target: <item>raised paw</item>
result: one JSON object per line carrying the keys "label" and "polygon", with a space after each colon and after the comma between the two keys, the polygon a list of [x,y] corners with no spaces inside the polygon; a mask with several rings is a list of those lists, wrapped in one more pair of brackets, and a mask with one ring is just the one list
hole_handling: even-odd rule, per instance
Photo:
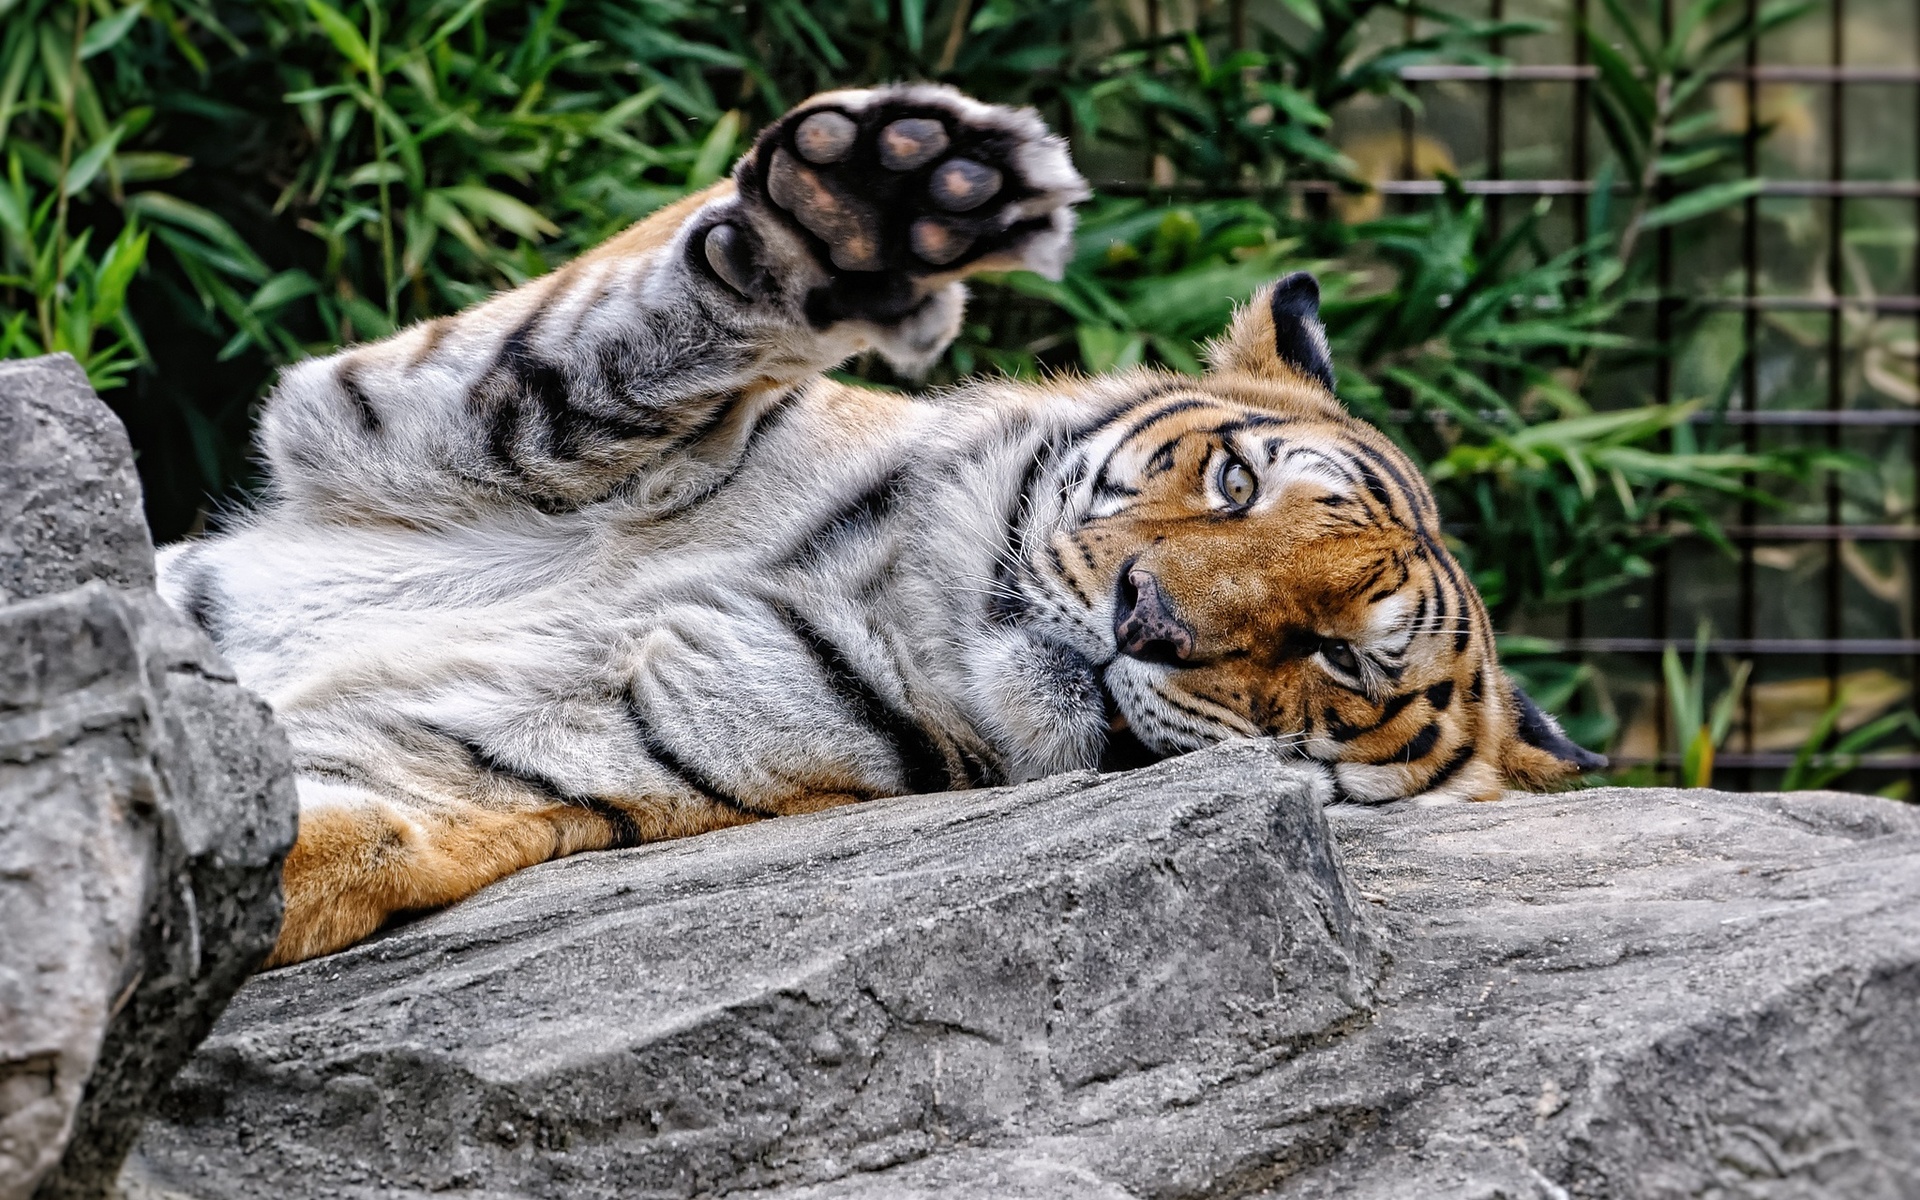
{"label": "raised paw", "polygon": [[[735,171],[740,199],[755,219],[779,223],[825,273],[826,306],[837,315],[881,318],[962,275],[981,270],[1029,269],[1058,278],[1070,249],[1073,204],[1088,195],[1085,182],[1073,168],[1062,140],[1052,135],[1034,112],[980,103],[950,88],[934,85],[901,85],[870,90],[834,92],[815,97],[770,126]],[[737,291],[748,292],[753,271],[739,234],[719,224],[706,233],[705,257],[717,275]]]}

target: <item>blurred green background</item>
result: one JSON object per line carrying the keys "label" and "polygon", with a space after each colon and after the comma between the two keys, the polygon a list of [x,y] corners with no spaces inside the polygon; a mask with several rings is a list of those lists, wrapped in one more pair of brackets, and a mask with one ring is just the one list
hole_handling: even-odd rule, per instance
{"label": "blurred green background", "polygon": [[[197,533],[249,495],[251,421],[278,365],[459,307],[539,274],[727,169],[760,125],[816,90],[893,79],[942,79],[988,100],[1035,105],[1064,134],[1096,189],[1067,279],[991,278],[978,284],[967,328],[933,378],[1151,363],[1189,372],[1236,302],[1287,269],[1319,271],[1345,399],[1427,465],[1460,554],[1505,630],[1508,664],[1583,742],[1616,754],[1615,780],[1910,791],[1920,759],[1914,704],[1915,231],[1920,25],[1913,0],[1188,0],[850,0],[834,5],[693,0],[0,0],[0,356],[71,351],[131,429],[157,540]],[[848,377],[900,387],[878,363],[857,363]]]}

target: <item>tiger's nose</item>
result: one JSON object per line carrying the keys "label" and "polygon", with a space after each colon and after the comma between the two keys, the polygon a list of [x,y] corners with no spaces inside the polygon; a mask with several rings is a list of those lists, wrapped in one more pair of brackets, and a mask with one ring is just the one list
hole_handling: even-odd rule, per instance
{"label": "tiger's nose", "polygon": [[1114,613],[1114,629],[1117,651],[1143,661],[1169,663],[1185,661],[1193,654],[1196,639],[1193,631],[1175,616],[1156,578],[1146,569],[1132,568],[1121,574]]}

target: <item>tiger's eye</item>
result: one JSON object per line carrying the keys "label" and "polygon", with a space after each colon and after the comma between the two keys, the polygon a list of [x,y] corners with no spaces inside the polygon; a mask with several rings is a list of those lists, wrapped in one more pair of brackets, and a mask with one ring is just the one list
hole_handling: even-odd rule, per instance
{"label": "tiger's eye", "polygon": [[1349,642],[1342,639],[1326,639],[1321,643],[1320,652],[1324,659],[1335,668],[1350,675],[1357,675],[1359,671],[1359,661]]}
{"label": "tiger's eye", "polygon": [[1237,459],[1229,459],[1222,469],[1219,483],[1222,492],[1235,507],[1244,507],[1251,503],[1257,491],[1257,479],[1251,469]]}

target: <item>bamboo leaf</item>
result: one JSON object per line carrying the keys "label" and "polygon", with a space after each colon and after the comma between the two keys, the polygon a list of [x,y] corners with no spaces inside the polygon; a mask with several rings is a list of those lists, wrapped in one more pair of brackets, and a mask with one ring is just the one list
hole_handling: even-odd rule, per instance
{"label": "bamboo leaf", "polygon": [[135,25],[144,12],[147,0],[136,0],[108,17],[90,25],[81,41],[80,56],[84,61],[118,44]]}
{"label": "bamboo leaf", "polygon": [[1718,698],[1708,722],[1711,741],[1716,746],[1723,744],[1730,731],[1735,709],[1745,690],[1752,668],[1752,662],[1742,660],[1735,665],[1727,690]]}
{"label": "bamboo leaf", "polygon": [[95,273],[93,302],[89,314],[92,322],[97,325],[106,324],[121,312],[124,306],[126,293],[132,279],[144,263],[149,238],[148,234],[129,221],[105,253]]}
{"label": "bamboo leaf", "polygon": [[554,223],[524,202],[495,190],[474,184],[438,189],[438,194],[451,201],[472,216],[488,220],[528,240],[535,240],[543,236],[557,236],[560,231]]}
{"label": "bamboo leaf", "polygon": [[400,164],[391,162],[368,162],[348,174],[341,181],[342,186],[351,187],[374,185],[382,182],[395,183],[405,179],[405,172]]}
{"label": "bamboo leaf", "polygon": [[138,182],[151,182],[171,178],[181,174],[193,166],[193,159],[183,155],[163,152],[140,151],[116,154],[113,158],[113,169],[123,183]]}
{"label": "bamboo leaf", "polygon": [[115,128],[105,139],[96,143],[74,158],[68,169],[64,183],[64,195],[71,196],[78,194],[90,186],[111,157],[124,131],[124,126]]}
{"label": "bamboo leaf", "polygon": [[1724,161],[1732,156],[1733,150],[1724,146],[1714,146],[1682,154],[1667,154],[1656,159],[1655,169],[1661,176],[1672,177],[1687,174]]}
{"label": "bamboo leaf", "polygon": [[904,32],[909,50],[916,56],[922,52],[924,40],[925,10],[925,0],[900,0],[900,13]]}
{"label": "bamboo leaf", "polygon": [[1634,120],[1634,131],[1643,144],[1657,114],[1657,104],[1653,93],[1633,67],[1612,45],[1589,30],[1586,35],[1590,54],[1596,66],[1603,95],[1615,99]]}
{"label": "bamboo leaf", "polygon": [[306,7],[331,42],[355,69],[370,76],[378,72],[376,55],[358,28],[343,14],[325,0],[306,0]]}
{"label": "bamboo leaf", "polygon": [[246,306],[250,312],[260,313],[269,311],[319,291],[319,283],[306,271],[294,269],[278,273],[261,285],[248,300]]}
{"label": "bamboo leaf", "polygon": [[730,110],[721,117],[702,145],[687,177],[687,186],[695,191],[716,181],[732,159],[741,124],[741,113],[737,110]]}
{"label": "bamboo leaf", "polygon": [[1603,0],[1604,5],[1612,19],[1617,30],[1626,40],[1638,60],[1638,65],[1649,75],[1656,73],[1660,65],[1659,57],[1640,33],[1641,22],[1628,12],[1621,0]]}
{"label": "bamboo leaf", "polygon": [[[196,233],[223,252],[221,258],[223,270],[250,280],[265,280],[271,273],[266,264],[223,218],[207,209],[160,191],[143,191],[127,197],[126,208],[128,212]],[[178,251],[180,247],[163,235],[162,239]]]}
{"label": "bamboo leaf", "polygon": [[1643,230],[1651,230],[1678,224],[1705,216],[1760,193],[1766,182],[1760,179],[1743,179],[1701,188],[1678,197],[1647,212],[1640,223]]}

